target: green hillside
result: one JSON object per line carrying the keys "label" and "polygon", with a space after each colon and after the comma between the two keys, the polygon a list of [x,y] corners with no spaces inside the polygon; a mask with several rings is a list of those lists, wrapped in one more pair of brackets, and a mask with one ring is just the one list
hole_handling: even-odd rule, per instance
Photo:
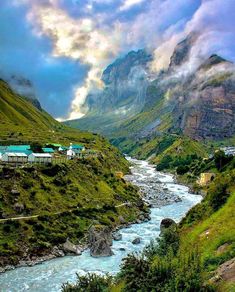
{"label": "green hillside", "polygon": [[[88,149],[96,150],[96,156],[73,160],[58,164],[40,165],[26,165],[16,168],[6,165],[0,165],[0,267],[18,264],[20,260],[28,260],[32,257],[39,257],[49,255],[54,247],[64,243],[68,237],[75,244],[84,243],[87,230],[91,224],[97,224],[106,225],[112,228],[124,223],[131,222],[142,212],[146,211],[138,193],[137,189],[116,176],[116,172],[128,173],[129,169],[129,164],[122,154],[105,139],[100,136],[70,128],[59,123],[44,111],[40,111],[23,97],[16,94],[5,82],[0,80],[0,139],[2,145],[17,144],[29,144],[38,143],[42,145],[46,143],[60,143],[64,145],[71,143],[81,143]],[[133,208],[127,207],[126,202],[130,203]]]}
{"label": "green hillside", "polygon": [[[147,292],[151,291],[162,292],[177,292],[182,291],[189,292],[193,291],[210,292],[216,291],[223,292],[233,292],[235,288],[235,231],[234,227],[235,217],[235,157],[227,157],[221,152],[217,152],[214,158],[208,159],[201,163],[195,160],[198,166],[194,168],[194,172],[200,173],[204,170],[213,171],[216,175],[215,179],[205,186],[198,186],[205,194],[204,198],[201,203],[192,208],[186,215],[178,225],[173,225],[163,231],[161,237],[146,247],[142,254],[131,254],[124,259],[120,273],[115,279],[88,275],[85,279],[81,277],[75,286],[64,285],[64,292],[80,291],[80,287],[87,288],[86,292],[92,292],[95,286],[103,287],[100,291],[120,292],[131,291]],[[194,180],[196,184],[196,176]],[[188,174],[193,170],[191,169]]]}
{"label": "green hillside", "polygon": [[71,142],[77,142],[90,143],[93,141],[99,147],[101,147],[100,140],[102,139],[87,132],[83,132],[69,128],[54,119],[46,112],[38,109],[31,103],[28,100],[14,92],[4,80],[0,80],[0,117],[1,121],[0,128],[0,140],[1,144],[18,144],[23,143],[38,142],[42,144],[49,142],[69,144]]}

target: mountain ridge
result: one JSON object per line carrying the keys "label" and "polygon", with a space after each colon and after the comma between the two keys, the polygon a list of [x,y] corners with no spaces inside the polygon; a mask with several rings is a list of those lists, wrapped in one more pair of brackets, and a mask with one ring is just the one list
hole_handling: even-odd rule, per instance
{"label": "mountain ridge", "polygon": [[[122,116],[109,109],[109,115],[96,113],[92,115],[88,115],[79,120],[66,122],[68,125],[101,133],[112,139],[132,137],[152,136],[168,132],[183,134],[197,140],[222,140],[235,135],[235,122],[234,118],[235,114],[235,69],[234,64],[215,54],[200,61],[197,65],[194,70],[190,71],[187,64],[193,44],[197,41],[198,33],[190,34],[190,35],[176,46],[171,58],[169,66],[167,70],[159,72],[153,79],[148,74],[145,94],[141,95],[142,107],[138,109],[136,113],[128,117],[123,118]],[[135,86],[142,87],[140,83]]]}

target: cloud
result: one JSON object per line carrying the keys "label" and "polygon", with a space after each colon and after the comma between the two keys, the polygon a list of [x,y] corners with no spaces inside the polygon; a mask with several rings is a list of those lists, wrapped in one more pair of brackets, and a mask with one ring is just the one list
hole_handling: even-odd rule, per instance
{"label": "cloud", "polygon": [[144,2],[146,0],[124,0],[122,6],[118,9],[120,9],[120,11],[128,10],[134,6],[138,5]]}
{"label": "cloud", "polygon": [[88,93],[93,92],[102,88],[101,75],[106,66],[115,59],[133,49],[146,48],[154,51],[154,61],[151,68],[155,72],[167,67],[175,45],[192,31],[198,30],[202,33],[192,48],[188,62],[188,68],[195,67],[198,59],[212,53],[217,53],[229,59],[234,60],[235,45],[234,40],[235,15],[234,0],[173,0],[50,0],[0,0],[0,16],[1,20],[0,35],[0,70],[6,71],[10,74],[21,74],[33,81],[42,105],[55,116],[63,118],[75,118],[81,116],[82,106]]}
{"label": "cloud", "polygon": [[233,40],[235,39],[235,5],[234,0],[221,1],[219,0],[203,0],[201,4],[190,19],[185,22],[183,29],[177,32],[177,30],[169,34],[163,33],[163,42],[154,52],[155,57],[151,68],[156,71],[166,68],[169,64],[170,58],[177,43],[188,35],[193,32],[198,32],[200,35],[195,43],[193,44],[187,64],[184,64],[178,71],[183,70],[186,75],[186,71],[191,72],[196,69],[203,60],[212,54],[216,53],[224,57],[234,61],[235,57],[234,53],[235,49],[235,44]]}
{"label": "cloud", "polygon": [[47,5],[36,4],[32,6],[28,17],[29,21],[34,25],[35,31],[38,35],[47,35],[53,42],[53,56],[58,58],[61,57],[66,57],[78,61],[83,64],[88,65],[89,70],[83,86],[74,88],[75,97],[71,105],[71,111],[68,118],[74,118],[76,115],[81,117],[81,106],[84,102],[88,92],[97,87],[98,88],[102,87],[101,76],[103,68],[108,64],[108,60],[118,55],[120,48],[119,26],[115,25],[112,29],[112,34],[108,27],[98,28],[94,20],[90,18],[73,19],[63,10],[58,5],[54,0],[54,4],[47,3]]}

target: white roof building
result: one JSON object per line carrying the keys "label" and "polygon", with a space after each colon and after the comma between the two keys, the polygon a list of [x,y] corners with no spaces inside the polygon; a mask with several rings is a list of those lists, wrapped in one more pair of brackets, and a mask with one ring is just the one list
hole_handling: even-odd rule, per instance
{"label": "white roof building", "polygon": [[47,153],[33,153],[29,155],[28,160],[30,162],[45,163],[51,163],[52,161],[52,155]]}
{"label": "white roof building", "polygon": [[7,152],[2,155],[1,160],[4,162],[26,162],[28,161],[28,157],[27,154],[23,153],[22,153]]}

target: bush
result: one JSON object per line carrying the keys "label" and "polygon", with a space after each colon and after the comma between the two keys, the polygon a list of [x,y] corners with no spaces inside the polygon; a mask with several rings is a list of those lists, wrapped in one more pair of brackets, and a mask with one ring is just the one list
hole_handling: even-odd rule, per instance
{"label": "bush", "polygon": [[173,160],[171,156],[169,155],[167,155],[163,157],[161,161],[157,166],[156,169],[159,171],[161,171],[165,169],[169,169],[170,168],[170,164],[172,161]]}
{"label": "bush", "polygon": [[77,274],[77,281],[75,285],[67,283],[62,285],[62,292],[104,292],[109,291],[109,287],[111,286],[113,278],[109,275],[103,276],[88,273],[87,275],[83,276],[81,276]]}
{"label": "bush", "polygon": [[180,165],[182,166],[177,167],[176,171],[178,175],[182,175],[188,172],[189,171],[189,167],[187,166],[186,166]]}

